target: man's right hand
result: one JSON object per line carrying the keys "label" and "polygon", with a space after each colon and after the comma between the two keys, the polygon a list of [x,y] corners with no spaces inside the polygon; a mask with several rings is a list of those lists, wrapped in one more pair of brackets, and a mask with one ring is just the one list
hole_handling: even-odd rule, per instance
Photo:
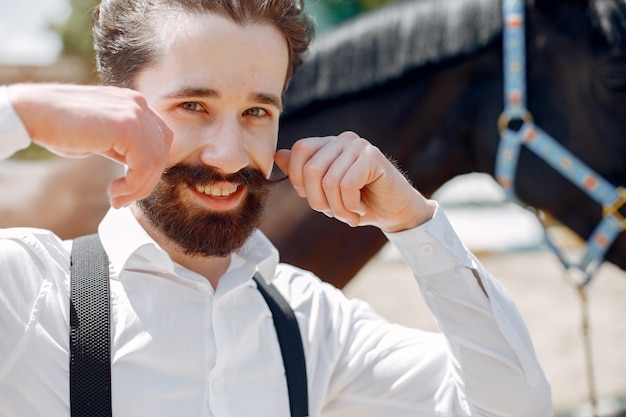
{"label": "man's right hand", "polygon": [[126,165],[126,175],[113,181],[109,187],[109,195],[112,206],[119,208],[149,195],[160,179],[167,163],[173,134],[161,118],[150,108],[142,95],[133,90],[114,87],[53,84],[16,84],[8,87],[9,100],[28,131],[33,142],[58,155],[69,157],[80,157],[99,154]]}

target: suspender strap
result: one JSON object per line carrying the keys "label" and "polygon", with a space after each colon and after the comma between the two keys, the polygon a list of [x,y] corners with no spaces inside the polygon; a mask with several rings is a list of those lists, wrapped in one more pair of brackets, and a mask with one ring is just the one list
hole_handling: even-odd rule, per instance
{"label": "suspender strap", "polygon": [[71,257],[70,334],[70,405],[72,417],[108,417],[112,416],[111,400],[110,337],[109,271],[107,255],[102,248],[97,234],[74,239]]}
{"label": "suspender strap", "polygon": [[259,291],[260,291],[271,311],[283,358],[289,395],[291,417],[305,417],[309,416],[308,407],[308,392],[306,364],[300,331],[294,312],[284,298],[273,285],[267,284],[261,276],[254,276]]}
{"label": "suspender strap", "polygon": [[[108,259],[97,234],[74,239],[71,257],[70,339],[70,404],[72,417],[112,417],[111,396],[111,382],[110,301]],[[308,391],[305,356],[298,324],[292,309],[284,298],[273,285],[266,283],[263,278],[254,276],[257,286],[271,311],[283,359],[288,389],[291,417],[308,417]]]}

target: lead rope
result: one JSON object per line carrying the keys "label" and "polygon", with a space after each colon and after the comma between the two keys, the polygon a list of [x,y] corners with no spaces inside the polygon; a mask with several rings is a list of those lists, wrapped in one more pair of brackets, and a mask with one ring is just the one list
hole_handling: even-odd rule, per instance
{"label": "lead rope", "polygon": [[[587,276],[577,280],[571,276],[573,271],[583,272],[574,267],[564,269],[564,279],[565,283],[575,289],[577,295],[580,302],[580,314],[581,320],[580,333],[582,344],[584,365],[588,388],[588,395],[591,417],[599,417],[596,378],[593,357],[593,353],[591,333],[591,326],[589,302],[588,291],[588,285],[591,281]],[[547,234],[547,226],[543,212],[535,212],[546,234]]]}
{"label": "lead rope", "polygon": [[597,395],[595,379],[595,371],[593,363],[593,354],[590,327],[589,302],[586,286],[578,285],[577,288],[577,292],[580,300],[581,310],[581,329],[586,367],[586,372],[588,383],[588,391],[592,417],[599,417]]}

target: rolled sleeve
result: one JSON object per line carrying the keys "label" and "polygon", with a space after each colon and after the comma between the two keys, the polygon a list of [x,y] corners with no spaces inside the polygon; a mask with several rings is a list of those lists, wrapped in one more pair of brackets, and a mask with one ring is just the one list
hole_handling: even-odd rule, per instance
{"label": "rolled sleeve", "polygon": [[24,125],[9,101],[6,86],[0,86],[0,160],[6,159],[18,151],[26,148],[31,144],[31,139]]}

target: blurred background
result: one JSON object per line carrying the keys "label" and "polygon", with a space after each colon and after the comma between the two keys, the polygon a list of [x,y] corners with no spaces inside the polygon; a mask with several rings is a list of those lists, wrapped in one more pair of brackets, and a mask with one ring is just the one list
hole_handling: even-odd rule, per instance
{"label": "blurred background", "polygon": [[[507,202],[501,189],[489,175],[471,174],[456,178],[446,184],[433,196],[444,208],[461,238],[496,277],[508,288],[527,322],[539,356],[552,382],[556,416],[590,416],[587,402],[590,380],[587,375],[581,330],[581,303],[573,286],[568,283],[561,265],[543,244],[543,230],[533,214],[520,206]],[[96,83],[90,32],[91,11],[97,0],[32,0],[22,1],[0,0],[0,85],[27,81],[44,82]],[[593,356],[593,379],[600,401],[601,416],[615,416],[626,407],[626,360],[623,345],[626,340],[626,326],[623,321],[626,316],[626,274],[612,265],[604,264],[589,288],[590,327]],[[0,164],[0,226],[14,225],[19,214],[29,211],[46,226],[48,206],[52,181],[37,180],[54,170],[58,183],[87,180],[96,164],[108,164],[104,161],[59,161],[40,149],[31,148]],[[393,248],[386,246],[355,278],[345,289],[347,295],[368,300],[384,317],[402,324],[436,330],[430,314],[416,294],[416,287],[405,265]],[[324,32],[363,12],[372,10],[392,0],[318,0],[306,2],[306,6],[317,21],[318,33]],[[92,211],[107,210],[106,195],[91,191],[90,185],[84,182],[66,191],[54,191],[56,198],[71,206],[73,199],[91,199]],[[549,232],[573,254],[580,250],[581,240],[555,223]],[[66,164],[80,164],[85,175],[77,177]],[[99,179],[101,190],[115,174],[115,168],[111,168],[111,174]],[[45,197],[27,208],[22,201],[31,201],[35,195]],[[380,275],[397,275],[395,280],[381,280]],[[68,212],[78,225],[82,219]]]}

